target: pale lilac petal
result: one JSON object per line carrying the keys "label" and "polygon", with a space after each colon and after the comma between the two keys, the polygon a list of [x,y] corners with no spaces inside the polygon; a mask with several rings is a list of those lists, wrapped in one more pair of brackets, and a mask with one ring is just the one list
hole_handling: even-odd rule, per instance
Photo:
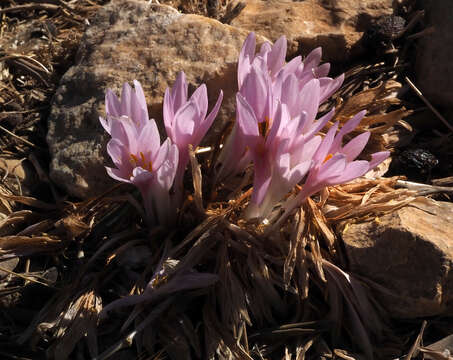
{"label": "pale lilac petal", "polygon": [[[191,97],[189,101],[192,100],[196,103],[199,110],[199,115],[198,119],[204,119],[206,116],[208,108],[208,100],[207,89],[205,84],[203,84],[195,90]],[[200,124],[196,124],[197,127]]]}
{"label": "pale lilac petal", "polygon": [[286,123],[290,120],[288,111],[286,105],[278,102],[276,113],[271,126],[267,135],[265,143],[266,147],[273,150],[278,142],[278,137],[281,132],[281,125]]}
{"label": "pale lilac petal", "polygon": [[270,53],[272,49],[272,45],[268,42],[264,42],[261,47],[258,55],[261,57],[266,58],[267,60],[268,53]]}
{"label": "pale lilac petal", "polygon": [[237,105],[236,109],[237,115],[237,120],[240,131],[245,140],[246,145],[253,146],[256,144],[257,139],[259,136],[258,122],[255,116],[255,113],[252,108],[248,103],[246,99],[238,92],[236,96]]}
{"label": "pale lilac petal", "polygon": [[179,145],[186,145],[190,143],[193,134],[195,130],[195,126],[199,121],[197,118],[199,114],[197,106],[194,101],[189,101],[180,108],[175,115],[174,126],[175,143]]}
{"label": "pale lilac petal", "polygon": [[172,98],[173,112],[175,113],[187,102],[188,92],[188,82],[187,84],[185,73],[182,71],[178,73],[175,83],[172,88],[171,92]]}
{"label": "pale lilac petal", "polygon": [[312,123],[310,127],[306,127],[308,128],[303,130],[306,131],[306,138],[310,138],[310,137],[315,135],[324,128],[327,123],[332,119],[335,113],[335,108],[332,108],[329,112],[313,123]]}
{"label": "pale lilac petal", "polygon": [[304,64],[304,70],[305,72],[309,71],[313,71],[310,69],[316,68],[319,64],[321,60],[322,56],[322,49],[323,48],[319,47],[309,53],[303,62]]}
{"label": "pale lilac petal", "polygon": [[123,85],[121,96],[121,115],[127,116],[131,116],[132,114],[131,107],[132,109],[132,89],[130,85],[126,82]]}
{"label": "pale lilac petal", "polygon": [[306,111],[304,106],[306,103],[303,98],[304,94],[298,94],[298,81],[295,75],[291,74],[287,76],[282,86],[281,98],[281,102],[287,105],[290,114],[293,117],[300,113],[302,110]]}
{"label": "pale lilac petal", "polygon": [[256,44],[255,34],[252,31],[247,37],[242,47],[239,55],[238,66],[238,86],[240,90],[244,79],[246,75],[249,71],[251,62],[254,57]]}
{"label": "pale lilac petal", "polygon": [[246,77],[240,92],[242,94],[254,111],[256,117],[260,122],[265,120],[264,118],[268,115],[269,87],[265,76],[260,69],[254,66]]}
{"label": "pale lilac petal", "polygon": [[347,164],[346,157],[341,154],[337,154],[331,158],[321,165],[317,174],[318,180],[319,182],[324,183],[341,175],[342,175],[345,170]]}
{"label": "pale lilac petal", "polygon": [[331,151],[331,147],[333,142],[334,141],[336,132],[338,128],[338,122],[336,122],[329,130],[325,136],[318,149],[313,158],[316,163],[320,163],[322,164]]}
{"label": "pale lilac petal", "polygon": [[109,134],[111,133],[110,122],[108,121],[108,117],[104,119],[103,117],[99,117],[99,120],[101,124],[105,131]]}
{"label": "pale lilac petal", "polygon": [[366,113],[366,110],[363,110],[355,115],[355,116],[346,122],[341,128],[332,145],[332,151],[335,152],[339,150],[342,142],[343,136],[353,131],[359,124],[362,119]]}
{"label": "pale lilac petal", "polygon": [[341,149],[341,153],[342,153],[347,156],[347,161],[351,161],[355,160],[356,157],[359,156],[362,151],[365,147],[370,137],[370,132],[365,132],[355,137],[351,140]]}
{"label": "pale lilac petal", "polygon": [[217,115],[221,105],[223,98],[223,91],[221,90],[219,94],[219,96],[216,102],[216,103],[210,113],[201,123],[196,133],[194,138],[194,142],[193,146],[195,147],[199,145],[201,141],[208,131]]}
{"label": "pale lilac petal", "polygon": [[354,179],[364,175],[369,169],[369,162],[362,160],[358,161],[354,161],[347,164],[342,173],[337,177],[328,180],[328,185],[334,185],[348,182]]}
{"label": "pale lilac petal", "polygon": [[289,74],[293,74],[297,76],[297,71],[300,71],[300,68],[303,67],[301,56],[297,56],[290,61],[286,64],[283,67],[281,72],[283,77],[285,77],[289,75]]}
{"label": "pale lilac petal", "polygon": [[321,94],[320,97],[320,103],[322,103],[327,99],[340,88],[344,80],[344,74],[341,75],[334,79],[324,77],[319,79],[320,81]]}
{"label": "pale lilac petal", "polygon": [[178,166],[178,159],[179,155],[178,153],[178,149],[175,145],[171,145],[169,149],[167,159],[163,162],[159,168],[156,173],[157,182],[167,191],[170,190],[174,180]]}
{"label": "pale lilac petal", "polygon": [[307,112],[307,125],[311,125],[317,114],[319,106],[319,101],[320,91],[319,80],[313,79],[306,84],[303,88],[299,96],[302,100],[300,105],[303,110]]}
{"label": "pale lilac petal", "polygon": [[316,78],[322,78],[327,76],[330,70],[330,63],[325,63],[321,65],[314,70]]}
{"label": "pale lilac petal", "polygon": [[385,151],[381,152],[373,153],[371,156],[373,157],[369,163],[369,168],[370,170],[374,168],[390,156],[390,152],[388,151]]}
{"label": "pale lilac petal", "polygon": [[141,108],[148,110],[147,109],[147,105],[145,95],[142,87],[139,81],[135,80],[133,82],[136,95],[137,101]]}
{"label": "pale lilac petal", "polygon": [[114,92],[110,89],[107,89],[107,90],[105,98],[105,104],[107,117],[109,115],[117,117],[117,116],[121,116],[121,105],[117,97]]}
{"label": "pale lilac petal", "polygon": [[159,150],[151,160],[153,164],[153,168],[156,169],[160,168],[161,165],[167,158],[172,145],[171,141],[168,137],[161,145]]}
{"label": "pale lilac petal", "polygon": [[130,177],[126,174],[120,170],[115,168],[105,167],[108,175],[112,178],[118,181],[129,183],[130,183]]}
{"label": "pale lilac petal", "polygon": [[251,201],[256,204],[261,204],[265,196],[270,184],[271,180],[271,171],[270,167],[265,158],[259,159],[254,159],[254,172],[253,191]]}
{"label": "pale lilac petal", "polygon": [[143,152],[145,154],[150,154],[151,158],[153,158],[155,154],[159,151],[160,145],[160,135],[156,123],[154,119],[150,119],[141,130],[138,140],[138,144],[140,147],[139,151]]}
{"label": "pale lilac petal", "polygon": [[289,178],[287,180],[289,184],[290,188],[288,191],[298,183],[300,182],[310,169],[312,165],[312,161],[310,160],[301,163],[297,165],[290,170]]}
{"label": "pale lilac petal", "polygon": [[286,38],[283,34],[274,44],[271,51],[269,52],[267,61],[268,69],[272,76],[276,75],[281,68],[282,68],[285,63],[285,59],[287,50],[287,42]]}
{"label": "pale lilac petal", "polygon": [[174,141],[175,141],[173,128],[174,119],[173,102],[169,87],[167,88],[164,95],[163,106],[163,118],[166,131],[168,136]]}

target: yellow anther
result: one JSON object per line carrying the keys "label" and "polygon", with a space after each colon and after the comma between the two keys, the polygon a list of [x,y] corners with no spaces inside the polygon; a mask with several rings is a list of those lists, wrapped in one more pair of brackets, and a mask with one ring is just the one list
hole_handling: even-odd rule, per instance
{"label": "yellow anther", "polygon": [[333,157],[333,154],[328,154],[324,160],[323,164],[324,163],[327,162],[329,160]]}
{"label": "yellow anther", "polygon": [[130,154],[131,161],[135,166],[138,162],[138,160],[137,156],[133,155],[135,154]]}
{"label": "yellow anther", "polygon": [[143,166],[146,162],[145,157],[143,153],[144,152],[140,152],[140,156],[142,161]]}

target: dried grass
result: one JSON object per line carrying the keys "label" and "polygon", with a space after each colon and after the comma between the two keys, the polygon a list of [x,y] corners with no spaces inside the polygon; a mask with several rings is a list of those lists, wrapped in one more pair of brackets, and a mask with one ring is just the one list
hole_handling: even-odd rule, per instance
{"label": "dried grass", "polygon": [[[137,358],[270,359],[311,359],[328,358],[355,359],[388,358],[386,350],[378,345],[393,334],[386,314],[375,301],[365,280],[347,272],[340,236],[351,223],[375,218],[411,203],[423,191],[449,191],[444,187],[415,189],[402,182],[402,177],[364,179],[327,189],[295,211],[281,227],[269,233],[277,216],[271,216],[269,224],[243,221],[240,215],[250,199],[251,178],[248,173],[229,184],[216,185],[214,163],[217,153],[197,155],[191,150],[192,179],[187,179],[189,193],[179,218],[179,226],[171,231],[160,228],[146,229],[140,219],[144,214],[133,194],[124,194],[121,186],[83,202],[71,202],[61,197],[41,164],[46,162],[45,129],[41,121],[48,112],[50,99],[65,68],[73,55],[84,28],[84,22],[103,1],[77,0],[72,2],[27,3],[8,1],[0,12],[2,23],[0,30],[0,119],[7,119],[0,140],[1,152],[31,162],[38,179],[46,186],[46,196],[39,197],[15,191],[8,183],[0,184],[0,298],[3,306],[12,309],[28,306],[34,318],[26,327],[4,312],[0,314],[0,356],[11,357],[37,358],[43,352],[50,359],[82,358],[110,359],[130,347]],[[335,104],[338,109],[335,120],[342,124],[363,108],[370,111],[358,131],[370,131],[372,135],[366,154],[396,146],[395,137],[389,138],[389,132],[399,136],[398,128],[411,129],[403,120],[409,113],[395,95],[402,86],[393,77],[407,66],[377,65],[356,67],[347,73],[345,84],[322,111]],[[208,15],[226,22],[242,9],[239,1],[162,1],[185,11]],[[416,351],[440,357],[442,348],[422,346],[419,336],[411,351],[409,342],[412,326],[393,352]],[[13,47],[20,33],[33,33],[35,25],[42,34],[36,48],[25,42]],[[36,306],[26,305],[31,292]],[[47,291],[46,296],[39,297],[36,288]],[[50,269],[55,269],[58,277],[49,276]]]}

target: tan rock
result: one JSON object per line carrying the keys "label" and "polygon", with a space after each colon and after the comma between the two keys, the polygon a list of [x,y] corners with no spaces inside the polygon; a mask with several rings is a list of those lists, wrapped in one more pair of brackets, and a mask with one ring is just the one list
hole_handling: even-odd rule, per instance
{"label": "tan rock", "polygon": [[274,41],[284,34],[289,39],[289,55],[306,54],[311,50],[319,46],[323,46],[323,58],[327,61],[345,61],[351,53],[359,53],[361,49],[358,45],[360,39],[372,20],[383,15],[392,14],[392,0],[361,1],[351,0],[307,0],[303,1],[279,0],[248,0],[247,5],[238,16],[232,21],[232,25],[258,33]]}
{"label": "tan rock", "polygon": [[443,2],[428,0],[422,2],[426,12],[425,18],[427,27],[433,26],[435,31],[421,38],[417,45],[416,71],[417,79],[417,85],[431,102],[453,109],[453,30],[453,2]]}
{"label": "tan rock", "polygon": [[109,164],[105,151],[105,146],[108,136],[99,124],[98,117],[104,114],[104,92],[109,86],[118,94],[124,81],[140,80],[145,92],[151,117],[155,118],[162,127],[162,102],[165,89],[173,84],[178,72],[184,70],[191,85],[189,92],[202,83],[207,84],[211,109],[222,88],[224,92],[224,100],[219,114],[213,126],[217,132],[234,116],[234,95],[237,90],[236,70],[239,51],[248,32],[199,15],[184,15],[169,6],[161,5],[148,5],[146,1],[134,0],[115,0],[101,9],[86,32],[77,56],[77,62],[63,77],[55,96],[49,121],[49,129],[47,139],[52,157],[50,176],[71,194],[80,197],[85,197],[103,192],[113,182],[107,177],[104,166]]}
{"label": "tan rock", "polygon": [[376,282],[376,297],[386,308],[393,317],[408,318],[453,314],[453,273],[451,269],[453,265],[453,203],[439,202],[423,198],[423,202],[416,202],[399,210],[369,222],[350,225],[344,229],[342,236],[350,264],[350,271]]}

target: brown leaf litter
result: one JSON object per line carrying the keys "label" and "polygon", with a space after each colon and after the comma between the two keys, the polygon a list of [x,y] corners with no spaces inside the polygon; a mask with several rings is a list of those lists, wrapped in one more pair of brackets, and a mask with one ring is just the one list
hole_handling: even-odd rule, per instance
{"label": "brown leaf litter", "polygon": [[[428,346],[423,345],[424,334],[417,325],[405,327],[397,336],[385,312],[374,299],[365,280],[347,272],[347,260],[342,250],[341,235],[351,223],[373,219],[420,199],[420,195],[450,192],[452,182],[444,179],[435,184],[418,187],[405,181],[403,177],[380,178],[385,166],[370,177],[326,189],[305,203],[277,230],[269,232],[281,209],[277,206],[267,224],[243,221],[240,216],[251,196],[251,179],[248,174],[227,184],[215,184],[215,161],[221,140],[210,154],[191,151],[192,179],[187,179],[188,194],[179,218],[179,226],[169,232],[162,228],[146,229],[140,219],[144,211],[128,186],[118,186],[95,198],[80,202],[68,201],[48,179],[45,166],[47,155],[43,123],[59,78],[71,62],[86,21],[103,1],[79,0],[67,2],[58,0],[46,2],[8,1],[0,9],[0,120],[4,120],[0,132],[2,153],[31,163],[45,195],[38,196],[17,190],[7,179],[16,179],[7,168],[0,190],[0,295],[2,307],[0,326],[0,355],[6,358],[85,358],[110,359],[130,351],[131,358],[280,359],[364,359],[393,357],[447,359],[451,350],[451,336]],[[393,150],[412,128],[404,119],[413,111],[405,108],[398,95],[403,87],[399,80],[409,66],[402,57],[398,63],[361,64],[347,72],[344,85],[320,111],[325,112],[333,105],[337,108],[335,120],[342,124],[362,109],[369,110],[358,131],[371,131],[371,139],[363,156],[382,149]],[[162,1],[188,12],[195,12],[228,22],[244,6],[238,1]],[[24,322],[19,313],[24,307],[33,318]],[[233,189],[233,195],[227,199],[225,189]],[[49,275],[52,268],[58,276]]]}

